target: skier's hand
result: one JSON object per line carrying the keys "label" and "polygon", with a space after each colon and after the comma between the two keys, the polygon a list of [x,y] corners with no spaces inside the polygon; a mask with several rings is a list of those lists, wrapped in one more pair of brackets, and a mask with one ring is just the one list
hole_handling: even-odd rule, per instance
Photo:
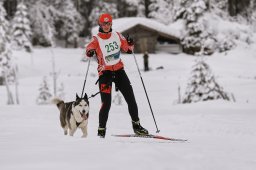
{"label": "skier's hand", "polygon": [[126,37],[126,38],[128,45],[132,46],[133,44],[134,46],[134,39],[133,38],[129,36],[129,33]]}
{"label": "skier's hand", "polygon": [[96,53],[96,51],[94,50],[89,50],[87,53],[88,58],[89,57],[93,57]]}

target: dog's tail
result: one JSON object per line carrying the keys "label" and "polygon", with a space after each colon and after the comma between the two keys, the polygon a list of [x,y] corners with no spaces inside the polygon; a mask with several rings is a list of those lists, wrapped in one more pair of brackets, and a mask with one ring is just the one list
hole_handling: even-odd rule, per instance
{"label": "dog's tail", "polygon": [[55,104],[60,110],[60,108],[64,103],[64,101],[58,98],[53,98],[51,102],[53,104]]}

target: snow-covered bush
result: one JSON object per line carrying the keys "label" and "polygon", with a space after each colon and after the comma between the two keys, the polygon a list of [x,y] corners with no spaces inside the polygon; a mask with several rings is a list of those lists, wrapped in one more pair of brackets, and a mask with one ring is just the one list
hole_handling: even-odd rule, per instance
{"label": "snow-covered bush", "polygon": [[117,105],[122,105],[123,101],[122,97],[119,91],[118,91],[113,98],[112,102],[116,104]]}
{"label": "snow-covered bush", "polygon": [[224,92],[223,88],[216,82],[215,78],[210,69],[209,65],[200,58],[193,67],[191,74],[192,74],[186,89],[185,95],[183,96],[182,103],[190,103],[202,101],[213,100],[219,99],[230,100],[230,99],[226,92]]}

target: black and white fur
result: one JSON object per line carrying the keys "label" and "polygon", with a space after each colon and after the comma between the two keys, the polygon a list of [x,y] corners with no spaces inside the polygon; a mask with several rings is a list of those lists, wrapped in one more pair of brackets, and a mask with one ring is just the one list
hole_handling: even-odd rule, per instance
{"label": "black and white fur", "polygon": [[77,128],[81,128],[83,134],[82,137],[87,137],[87,128],[89,113],[89,103],[87,94],[85,94],[83,98],[80,98],[76,93],[76,100],[72,102],[68,102],[66,103],[62,100],[58,98],[54,98],[52,101],[55,105],[56,104],[60,112],[60,124],[64,131],[65,136],[66,135],[69,133],[70,136],[73,136]]}

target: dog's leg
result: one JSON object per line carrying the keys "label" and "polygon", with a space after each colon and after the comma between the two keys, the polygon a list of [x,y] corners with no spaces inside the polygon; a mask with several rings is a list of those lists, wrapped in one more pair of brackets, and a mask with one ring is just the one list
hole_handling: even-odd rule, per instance
{"label": "dog's leg", "polygon": [[69,132],[69,135],[72,136],[73,136],[77,128],[76,127],[72,127]]}
{"label": "dog's leg", "polygon": [[63,128],[64,132],[64,135],[67,135],[68,133],[68,125],[67,125]]}
{"label": "dog's leg", "polygon": [[76,124],[75,123],[71,123],[70,130],[69,131],[69,135],[72,136],[73,136],[77,128]]}
{"label": "dog's leg", "polygon": [[72,114],[71,117],[69,121],[70,125],[69,123],[69,135],[72,136],[73,136],[77,128],[76,122]]}
{"label": "dog's leg", "polygon": [[76,130],[77,129],[72,129],[69,131],[69,135],[72,136],[73,136]]}
{"label": "dog's leg", "polygon": [[82,137],[85,138],[86,138],[88,133],[87,132],[87,126],[83,127],[81,127],[81,129],[83,133]]}

